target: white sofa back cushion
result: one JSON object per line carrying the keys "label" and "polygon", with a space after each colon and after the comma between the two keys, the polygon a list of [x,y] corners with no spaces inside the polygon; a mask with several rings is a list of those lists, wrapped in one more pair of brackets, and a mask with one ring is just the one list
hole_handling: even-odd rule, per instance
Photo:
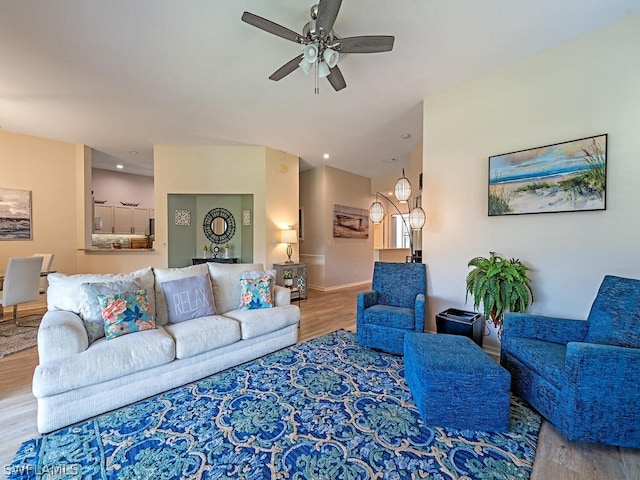
{"label": "white sofa back cushion", "polygon": [[[156,324],[162,326],[169,325],[167,305],[162,285],[162,283],[166,282],[199,275],[208,274],[208,269],[206,264],[193,265],[193,266],[173,268],[154,268],[155,280],[156,306]],[[214,302],[216,306],[216,312],[220,312],[214,290]]]}
{"label": "white sofa back cushion", "polygon": [[142,288],[147,289],[147,296],[151,305],[152,315],[156,314],[155,310],[154,275],[151,267],[147,267],[131,273],[123,274],[75,274],[71,275],[60,273],[52,273],[48,275],[49,286],[47,292],[47,304],[48,310],[65,310],[80,314],[82,310],[82,302],[85,296],[81,294],[80,285],[87,283],[112,282],[130,280],[132,280],[139,277]]}
{"label": "white sofa back cushion", "polygon": [[263,270],[263,266],[261,263],[251,264],[227,264],[208,262],[208,270],[212,280],[214,298],[218,315],[222,314],[239,308],[241,299],[241,289],[240,280],[243,272],[250,270]]}

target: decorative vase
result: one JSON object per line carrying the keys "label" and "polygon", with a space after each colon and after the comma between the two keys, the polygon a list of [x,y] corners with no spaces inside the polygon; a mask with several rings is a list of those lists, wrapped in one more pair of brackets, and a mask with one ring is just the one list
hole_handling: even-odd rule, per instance
{"label": "decorative vase", "polygon": [[293,279],[284,279],[284,286],[289,287],[291,287],[293,284]]}
{"label": "decorative vase", "polygon": [[230,259],[230,247],[225,247],[224,250],[224,258],[228,259],[229,257]]}

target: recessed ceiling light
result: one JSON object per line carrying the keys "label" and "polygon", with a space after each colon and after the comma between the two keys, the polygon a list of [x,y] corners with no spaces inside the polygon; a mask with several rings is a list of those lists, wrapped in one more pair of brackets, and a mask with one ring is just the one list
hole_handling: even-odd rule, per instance
{"label": "recessed ceiling light", "polygon": [[411,134],[409,133],[405,133],[401,135],[402,140],[403,139],[407,139],[411,138]]}
{"label": "recessed ceiling light", "polygon": [[329,153],[325,153],[323,156],[324,159],[327,160],[330,158],[330,154]]}
{"label": "recessed ceiling light", "polygon": [[121,169],[123,169],[124,168],[122,164],[118,164],[117,163],[116,168]]}

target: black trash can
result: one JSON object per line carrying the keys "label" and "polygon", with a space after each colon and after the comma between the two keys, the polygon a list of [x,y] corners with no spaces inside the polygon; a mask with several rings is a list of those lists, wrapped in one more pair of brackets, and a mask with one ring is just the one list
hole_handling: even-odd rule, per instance
{"label": "black trash can", "polygon": [[437,333],[460,335],[466,336],[470,338],[478,345],[482,348],[484,332],[484,316],[480,313],[460,310],[454,308],[450,308],[436,315]]}

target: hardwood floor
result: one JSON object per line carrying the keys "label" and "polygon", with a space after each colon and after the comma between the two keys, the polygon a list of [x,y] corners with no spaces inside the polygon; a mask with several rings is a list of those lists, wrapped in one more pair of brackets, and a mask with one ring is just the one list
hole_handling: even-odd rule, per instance
{"label": "hardwood floor", "polygon": [[[640,480],[640,449],[628,449],[568,441],[549,423],[543,422],[531,480]],[[9,465],[14,454],[21,442],[38,436],[35,420],[37,403],[31,393],[31,377],[37,362],[37,350],[33,348],[0,359],[0,478],[4,478],[5,465]],[[309,298],[301,301],[301,321],[299,338],[301,342],[341,328],[355,332],[356,294],[367,287],[352,287],[331,292],[310,291]]]}

